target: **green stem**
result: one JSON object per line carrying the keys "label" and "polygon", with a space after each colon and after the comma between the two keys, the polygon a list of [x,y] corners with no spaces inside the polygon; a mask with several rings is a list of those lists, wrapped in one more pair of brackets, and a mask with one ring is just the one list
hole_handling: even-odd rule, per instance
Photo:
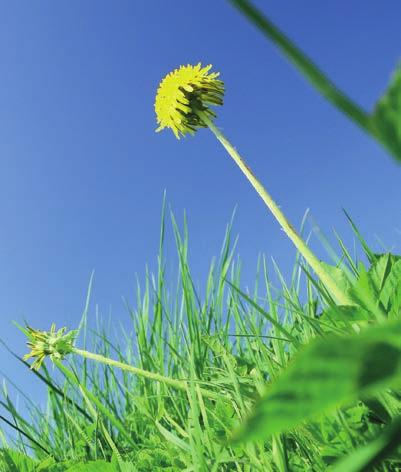
{"label": "green stem", "polygon": [[322,266],[317,258],[309,248],[294,228],[276,203],[256,177],[252,171],[229,141],[223,135],[208,117],[203,112],[198,112],[199,116],[214,134],[245,175],[264,202],[281,226],[283,230],[322,282],[339,304],[346,305],[352,304],[352,302],[346,294],[338,288],[335,282]]}
{"label": "green stem", "polygon": [[[121,369],[147,379],[165,384],[176,389],[187,392],[190,384],[190,382],[185,380],[178,380],[167,377],[157,373],[152,372],[112,359],[84,350],[79,349],[74,347],[71,352],[76,354],[84,358],[96,361],[97,362]],[[206,390],[201,388],[200,391],[203,397],[215,400],[228,400],[228,397],[211,391]]]}

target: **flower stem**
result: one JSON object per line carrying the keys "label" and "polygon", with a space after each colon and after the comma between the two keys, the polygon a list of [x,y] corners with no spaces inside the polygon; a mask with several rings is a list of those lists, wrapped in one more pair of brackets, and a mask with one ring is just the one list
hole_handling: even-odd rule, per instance
{"label": "flower stem", "polygon": [[349,305],[353,303],[345,293],[338,287],[333,279],[297,232],[276,203],[257,178],[236,150],[218,129],[209,118],[199,111],[199,116],[214,134],[247,178],[264,202],[281,226],[283,230],[293,243],[297,249],[312,268],[321,281],[338,303],[342,305]]}
{"label": "flower stem", "polygon": [[[190,382],[185,380],[179,380],[170,378],[157,373],[151,372],[107,357],[84,350],[73,347],[72,353],[91,360],[127,371],[144,378],[162,383],[179,390],[187,392],[190,384]],[[229,398],[224,395],[200,388],[200,393],[206,398],[214,400],[226,400]]]}

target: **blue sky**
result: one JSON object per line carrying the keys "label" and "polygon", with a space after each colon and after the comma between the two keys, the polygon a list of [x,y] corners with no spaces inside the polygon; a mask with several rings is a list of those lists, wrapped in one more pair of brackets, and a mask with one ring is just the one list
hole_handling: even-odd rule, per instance
{"label": "blue sky", "polygon": [[[185,63],[212,63],[226,84],[225,106],[219,110],[217,123],[237,147],[296,226],[308,207],[324,233],[331,235],[334,227],[351,246],[352,236],[341,209],[346,207],[370,243],[380,250],[376,235],[395,251],[400,251],[401,235],[400,189],[401,169],[385,151],[318,96],[267,40],[226,1],[138,1],[70,0],[66,2],[26,1],[1,3],[0,54],[2,66],[0,93],[0,292],[1,335],[19,354],[25,353],[24,338],[11,323],[14,319],[46,330],[52,321],[75,328],[81,315],[90,274],[95,270],[91,317],[97,304],[104,316],[111,313],[116,325],[127,317],[121,296],[134,300],[135,273],[143,280],[145,265],[156,267],[162,195],[167,190],[167,199],[180,223],[185,209],[188,215],[192,269],[200,284],[205,279],[210,260],[219,252],[226,224],[237,205],[234,233],[239,235],[238,252],[243,260],[244,283],[251,282],[259,252],[272,256],[287,274],[293,262],[294,250],[245,179],[207,129],[178,142],[170,131],[155,135],[154,97],[159,81],[170,70]],[[401,3],[396,0],[380,1],[345,0],[334,2],[276,0],[257,4],[321,66],[343,90],[370,111],[385,87],[400,57],[401,31]],[[37,398],[44,398],[41,388],[2,350],[0,369]],[[170,231],[166,249],[171,266],[176,261]],[[311,243],[324,256],[316,238]]]}

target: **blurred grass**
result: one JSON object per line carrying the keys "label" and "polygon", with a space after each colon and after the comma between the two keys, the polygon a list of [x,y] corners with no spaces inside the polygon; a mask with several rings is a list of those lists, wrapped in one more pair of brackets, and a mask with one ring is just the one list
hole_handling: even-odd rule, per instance
{"label": "blurred grass", "polygon": [[363,130],[379,142],[396,160],[401,162],[401,68],[398,67],[387,90],[378,101],[372,114],[365,110],[350,97],[337,87],[333,81],[292,41],[261,11],[250,0],[229,0],[242,14],[262,32],[298,70],[301,74],[316,90],[322,96]]}

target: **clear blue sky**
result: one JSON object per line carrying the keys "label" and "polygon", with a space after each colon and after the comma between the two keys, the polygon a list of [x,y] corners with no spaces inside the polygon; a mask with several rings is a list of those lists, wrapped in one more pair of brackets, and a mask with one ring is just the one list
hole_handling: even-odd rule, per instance
{"label": "clear blue sky", "polygon": [[[155,268],[163,190],[180,223],[185,209],[188,215],[192,266],[198,282],[203,283],[210,260],[219,251],[226,223],[237,205],[234,233],[239,235],[238,251],[244,262],[244,284],[251,281],[259,252],[273,256],[286,273],[293,263],[294,250],[245,179],[207,129],[178,142],[170,131],[155,135],[154,96],[160,79],[173,68],[185,63],[212,63],[226,84],[226,98],[217,123],[242,153],[292,221],[298,226],[307,207],[326,235],[335,228],[350,245],[353,237],[341,210],[347,208],[368,240],[379,250],[376,235],[396,251],[400,251],[401,208],[400,197],[401,168],[374,142],[318,96],[265,38],[224,0],[191,1],[71,0],[62,2],[25,0],[0,3],[0,216],[0,297],[1,335],[19,354],[25,353],[24,338],[11,323],[14,319],[46,330],[52,321],[75,328],[80,318],[91,271],[96,270],[91,312],[93,318],[96,303],[104,316],[111,312],[117,324],[128,317],[120,297],[134,298],[135,273],[143,280],[145,265]],[[401,55],[401,3],[397,0],[378,1],[342,0],[336,2],[275,0],[258,2],[265,12],[321,66],[341,88],[369,110],[384,89]],[[32,380],[2,348],[0,368],[25,389]],[[168,231],[167,255],[174,264],[175,260],[171,235]],[[41,399],[43,391],[36,384],[28,389]],[[315,237],[313,247],[320,247]]]}

